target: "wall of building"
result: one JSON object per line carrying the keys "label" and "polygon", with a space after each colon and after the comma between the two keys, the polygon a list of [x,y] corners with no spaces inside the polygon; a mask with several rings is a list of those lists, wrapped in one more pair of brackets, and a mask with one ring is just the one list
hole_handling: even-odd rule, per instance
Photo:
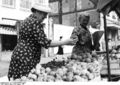
{"label": "wall of building", "polygon": [[[32,5],[33,7],[34,3],[41,3],[45,5],[46,5],[50,4],[47,2],[50,0],[14,0],[15,2],[14,7],[8,7],[3,5],[2,2],[4,0],[0,0],[0,11],[1,9],[0,18],[1,21],[1,18],[6,18],[15,19],[22,20],[29,16],[31,13],[30,9]],[[21,7],[20,4],[21,6],[21,1],[28,1],[30,3],[28,7],[26,8]],[[24,4],[23,2],[22,4]]]}
{"label": "wall of building", "polygon": [[12,19],[23,20],[24,19],[31,13],[30,10],[26,10],[28,9],[24,10],[21,8],[20,7],[20,0],[15,0],[15,7],[14,8],[5,6],[3,6],[2,1],[3,0],[1,0],[0,5],[1,14],[0,15],[0,19],[2,22],[2,18],[8,18]]}
{"label": "wall of building", "polygon": [[[8,24],[12,25],[16,25],[15,24],[16,21],[12,20],[1,19],[4,18],[12,19],[19,20],[23,20],[31,14],[30,8],[32,7],[30,7],[27,9],[21,8],[20,5],[20,1],[25,1],[23,0],[14,0],[15,2],[15,3],[14,7],[8,7],[3,5],[2,2],[3,1],[5,0],[0,0],[0,24],[7,24],[8,26]],[[31,2],[31,6],[35,4],[33,3],[41,3],[43,5],[48,5],[49,3],[48,4],[49,0],[28,0],[29,1]],[[44,22],[46,23],[45,32],[48,37],[49,37],[48,34],[48,20],[47,18]],[[42,52],[45,53],[45,56],[48,56],[48,49],[46,52]],[[1,41],[0,43],[0,52],[1,50]],[[0,38],[1,40],[1,36],[0,34]],[[28,1],[26,0],[24,0],[26,1]]]}

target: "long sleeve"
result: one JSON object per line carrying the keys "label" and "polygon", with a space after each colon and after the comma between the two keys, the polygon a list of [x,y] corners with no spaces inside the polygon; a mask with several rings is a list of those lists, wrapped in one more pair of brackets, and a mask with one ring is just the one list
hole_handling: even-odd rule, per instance
{"label": "long sleeve", "polygon": [[33,24],[33,32],[35,39],[36,40],[37,40],[40,45],[46,48],[48,48],[50,46],[51,40],[49,40],[44,32],[43,26],[42,25],[38,23],[38,21],[36,21],[36,23]]}
{"label": "long sleeve", "polygon": [[89,39],[90,36],[89,36],[87,31],[83,28],[80,26],[78,27],[76,27],[74,28],[70,38],[74,39],[78,39],[78,42],[76,42],[82,45],[86,43]]}
{"label": "long sleeve", "polygon": [[69,37],[72,39],[78,39],[78,33],[79,35],[78,31],[79,31],[77,27],[75,27],[72,32],[71,36]]}

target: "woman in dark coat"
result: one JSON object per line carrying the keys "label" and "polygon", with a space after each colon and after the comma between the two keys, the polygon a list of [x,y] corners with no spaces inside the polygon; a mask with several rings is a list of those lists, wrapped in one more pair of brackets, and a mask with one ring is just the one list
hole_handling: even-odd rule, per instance
{"label": "woman in dark coat", "polygon": [[78,39],[78,40],[74,47],[73,46],[72,54],[72,58],[76,58],[77,56],[77,58],[81,57],[81,59],[83,59],[82,56],[83,57],[85,53],[91,53],[93,49],[92,40],[92,38],[90,32],[87,27],[87,26],[89,22],[90,18],[91,17],[87,14],[84,13],[80,15],[79,18],[80,25],[79,26],[74,28],[72,33],[71,36],[72,39]]}
{"label": "woman in dark coat", "polygon": [[16,47],[14,49],[11,59],[9,68],[8,77],[10,81],[11,77],[13,80],[23,77],[21,76],[28,76],[29,72],[34,68],[36,67],[37,63],[41,62],[40,61],[41,51],[41,47],[45,47],[45,48],[58,46],[63,45],[73,45],[78,40],[67,39],[69,40],[61,41],[54,41],[47,39],[46,35],[45,35],[42,22],[46,17],[49,12],[50,12],[50,8],[45,7],[41,7],[39,4],[35,4],[31,9],[32,13],[30,16],[23,21],[21,22],[19,32],[19,40]]}

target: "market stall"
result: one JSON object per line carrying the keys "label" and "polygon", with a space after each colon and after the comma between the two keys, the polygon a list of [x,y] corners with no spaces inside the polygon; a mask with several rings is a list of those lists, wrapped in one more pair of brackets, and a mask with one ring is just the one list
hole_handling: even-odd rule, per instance
{"label": "market stall", "polygon": [[[108,46],[107,31],[106,20],[106,16],[109,12],[114,11],[118,14],[118,15],[120,19],[120,1],[118,0],[99,0],[98,4],[97,5],[97,10],[103,14],[104,24],[105,36],[106,50],[107,63],[108,77],[108,81],[109,81],[113,80],[111,78],[111,72],[110,67],[111,63],[110,65],[111,61],[110,63],[109,53]],[[90,0],[94,2],[96,0]]]}
{"label": "market stall", "polygon": [[71,55],[70,54],[68,55],[60,56],[56,56],[52,58],[48,61],[46,62],[42,62],[38,64],[37,64],[36,68],[32,69],[28,76],[26,77],[27,76],[22,76],[21,79],[17,79],[14,81],[33,81],[50,82],[61,82],[59,81],[64,82],[80,82],[101,81],[100,73],[101,67],[101,65],[98,60],[99,60],[101,59],[97,59],[100,57],[95,54],[91,55],[89,53],[84,55],[84,59],[77,58],[75,59],[71,59]]}

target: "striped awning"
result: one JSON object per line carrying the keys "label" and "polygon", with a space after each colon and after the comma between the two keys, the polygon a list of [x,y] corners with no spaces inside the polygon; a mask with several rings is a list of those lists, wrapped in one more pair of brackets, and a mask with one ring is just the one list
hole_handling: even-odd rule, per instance
{"label": "striped awning", "polygon": [[17,35],[17,31],[15,30],[9,29],[9,27],[3,27],[5,28],[1,27],[0,28],[0,34],[11,35]]}
{"label": "striped awning", "polygon": [[118,25],[113,23],[109,23],[108,22],[107,27],[113,29],[120,30],[120,25]]}
{"label": "striped awning", "polygon": [[107,27],[113,29],[120,30],[120,23],[116,21],[110,20],[108,18],[107,23]]}
{"label": "striped awning", "polygon": [[2,20],[1,22],[0,20],[0,24],[7,25],[9,25],[14,26],[16,23],[16,21],[10,20]]}

